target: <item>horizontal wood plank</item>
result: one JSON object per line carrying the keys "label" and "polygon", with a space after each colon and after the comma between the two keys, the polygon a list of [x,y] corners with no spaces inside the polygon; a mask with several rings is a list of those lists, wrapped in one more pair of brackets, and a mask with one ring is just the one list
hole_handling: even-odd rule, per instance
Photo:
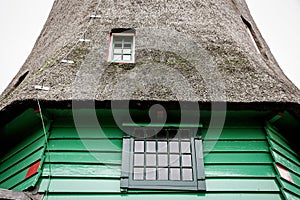
{"label": "horizontal wood plank", "polygon": [[43,192],[47,190],[48,188],[49,180],[50,182],[49,189],[48,191],[52,193],[61,193],[59,192],[70,193],[74,192],[83,193],[120,193],[120,180],[115,180],[114,178],[113,180],[107,179],[74,179],[76,178],[68,179],[62,179],[64,178],[56,179],[49,179],[51,180],[43,178],[41,182],[39,190],[39,192]]}
{"label": "horizontal wood plank", "polygon": [[204,163],[207,164],[225,164],[223,163],[232,164],[238,164],[242,163],[255,164],[270,164],[273,162],[272,158],[269,153],[213,153],[211,152],[205,155],[204,153]]}
{"label": "horizontal wood plank", "polygon": [[212,192],[232,191],[235,192],[268,192],[273,191],[278,192],[280,191],[275,178],[273,179],[221,179],[215,179],[208,178],[206,181],[207,190],[205,191]]}
{"label": "horizontal wood plank", "polygon": [[[257,128],[256,129],[252,128],[225,128],[223,129],[215,129],[203,130],[203,136],[204,140],[250,140],[264,140],[266,139],[266,135],[263,129]],[[221,135],[220,133],[221,130]]]}
{"label": "horizontal wood plank", "polygon": [[211,152],[257,152],[267,152],[269,151],[267,142],[265,141],[203,141],[203,151],[211,150]]}
{"label": "horizontal wood plank", "polygon": [[45,164],[43,167],[43,173],[42,175],[47,178],[50,174],[50,166],[51,168],[51,176],[54,177],[71,177],[69,178],[77,177],[81,177],[102,178],[120,178],[121,174],[121,166],[107,165],[102,165],[74,164]]}
{"label": "horizontal wood plank", "polygon": [[120,194],[115,195],[113,194],[106,195],[100,194],[89,194],[91,195],[85,194],[49,194],[47,197],[48,200],[63,200],[67,199],[78,200],[97,200],[101,199],[112,200],[121,200],[119,199],[126,200],[151,200],[155,199],[160,200],[160,199],[167,200],[200,200],[198,199],[205,200],[219,200],[221,196],[221,200],[282,200],[280,193],[204,193],[186,193],[180,194],[176,193],[170,194],[128,194],[124,195]]}
{"label": "horizontal wood plank", "polygon": [[[61,193],[59,192],[70,193],[74,192],[83,193],[120,193],[120,180],[104,179],[82,179],[76,178],[68,179],[60,178],[58,179],[50,179],[49,192],[54,193]],[[279,190],[275,180],[270,180],[248,179],[206,179],[207,191],[212,192],[259,192],[278,192]],[[48,188],[49,179],[43,179],[39,191],[42,192]]]}
{"label": "horizontal wood plank", "polygon": [[50,158],[48,151],[46,154],[46,161],[49,162],[49,158],[51,163],[66,163],[64,164],[71,163],[88,163],[107,164],[121,164],[121,161],[122,153],[109,153],[89,152],[50,152]]}
{"label": "horizontal wood plank", "polygon": [[205,176],[208,177],[236,177],[240,178],[245,177],[259,177],[268,178],[275,177],[275,171],[273,165],[234,165],[230,164],[232,165],[205,165]]}
{"label": "horizontal wood plank", "polygon": [[51,132],[50,139],[72,138],[78,139],[83,138],[93,138],[91,139],[98,138],[117,138],[121,139],[123,137],[123,133],[120,129],[116,128],[103,128],[102,130],[98,128],[88,127],[76,127],[78,128],[72,127],[54,127]]}
{"label": "horizontal wood plank", "polygon": [[118,152],[122,151],[122,139],[109,140],[109,139],[98,140],[92,139],[81,139],[83,140],[75,139],[69,139],[67,140],[50,140],[48,146],[51,151],[55,150],[56,151],[116,151]]}

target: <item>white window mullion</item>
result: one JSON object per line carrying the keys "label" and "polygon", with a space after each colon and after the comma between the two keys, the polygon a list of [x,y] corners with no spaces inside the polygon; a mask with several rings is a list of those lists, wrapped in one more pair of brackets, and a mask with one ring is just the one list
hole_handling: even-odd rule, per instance
{"label": "white window mullion", "polygon": [[114,62],[134,63],[134,52],[135,51],[134,46],[135,41],[134,43],[135,38],[133,33],[112,33],[112,37],[110,47],[111,50],[110,51],[109,61]]}

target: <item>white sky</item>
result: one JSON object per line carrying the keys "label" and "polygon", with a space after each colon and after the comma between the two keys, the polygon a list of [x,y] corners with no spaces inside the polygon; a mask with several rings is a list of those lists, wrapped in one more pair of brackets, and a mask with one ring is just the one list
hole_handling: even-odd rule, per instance
{"label": "white sky", "polygon": [[[49,13],[54,0],[0,0],[0,25],[1,29],[0,34],[0,93],[4,90],[9,83],[16,74],[28,56],[36,40],[40,33]],[[288,77],[300,88],[300,52],[298,49],[300,45],[300,0],[246,0],[249,6],[253,17],[281,67]]]}
{"label": "white sky", "polygon": [[12,79],[17,73],[25,61],[32,49],[34,44],[40,33],[47,18],[51,8],[54,0],[0,0],[0,70],[0,93],[5,89]]}
{"label": "white sky", "polygon": [[300,89],[300,53],[299,49],[300,45],[300,0],[246,0],[250,9],[251,13],[263,36],[280,66],[284,72],[293,83]]}

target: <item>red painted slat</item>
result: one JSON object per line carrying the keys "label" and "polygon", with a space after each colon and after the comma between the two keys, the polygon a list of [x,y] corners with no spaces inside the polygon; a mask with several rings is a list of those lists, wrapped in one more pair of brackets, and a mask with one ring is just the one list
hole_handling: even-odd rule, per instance
{"label": "red painted slat", "polygon": [[27,175],[26,173],[25,179],[26,179],[32,176],[37,173],[40,165],[41,160],[37,161],[36,163],[32,164],[28,170]]}

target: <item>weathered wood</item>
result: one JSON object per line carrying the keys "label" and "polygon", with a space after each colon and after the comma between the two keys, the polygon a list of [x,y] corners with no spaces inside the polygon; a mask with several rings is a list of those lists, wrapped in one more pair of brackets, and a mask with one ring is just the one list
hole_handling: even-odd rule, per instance
{"label": "weathered wood", "polygon": [[0,189],[0,199],[7,200],[41,200],[43,197],[43,195],[30,193],[31,192],[26,192],[14,191],[10,190]]}

